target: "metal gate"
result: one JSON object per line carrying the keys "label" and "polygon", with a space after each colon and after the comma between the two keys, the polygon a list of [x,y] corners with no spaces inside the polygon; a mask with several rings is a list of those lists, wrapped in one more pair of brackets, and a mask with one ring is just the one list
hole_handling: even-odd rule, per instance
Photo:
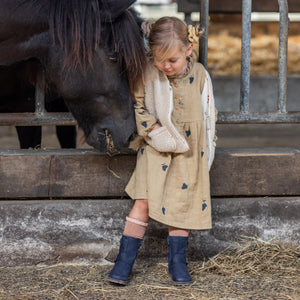
{"label": "metal gate", "polygon": [[[242,34],[241,57],[240,95],[240,110],[238,113],[230,112],[219,112],[218,117],[218,123],[229,124],[242,124],[285,123],[300,123],[300,112],[288,112],[286,108],[287,102],[287,58],[288,36],[289,19],[288,16],[288,4],[287,0],[278,0],[280,17],[279,24],[279,42],[278,65],[278,88],[277,111],[265,113],[249,112],[250,78],[250,55],[251,33],[251,22],[252,0],[242,0]],[[200,60],[207,68],[207,39],[209,15],[209,0],[201,0],[200,11],[201,18],[200,19],[201,26],[204,30],[206,37],[201,40],[200,49]]]}
{"label": "metal gate", "polygon": [[[275,123],[300,123],[300,112],[288,112],[286,108],[287,102],[287,48],[289,20],[288,15],[288,4],[287,0],[278,0],[279,9],[280,15],[279,28],[278,79],[278,88],[277,111],[262,113],[249,111],[250,77],[250,57],[252,0],[242,0],[242,31],[240,91],[240,112],[218,112],[218,124],[252,124]],[[45,111],[43,79],[41,79],[36,86],[35,103],[36,108],[34,113],[0,113],[0,125],[28,126],[45,125],[76,125],[76,122],[70,113],[50,113]],[[209,0],[200,0],[200,24],[205,30],[206,38],[201,39],[200,48],[200,61],[207,67],[207,52],[208,47],[207,43],[209,16]]]}
{"label": "metal gate", "polygon": [[31,113],[0,113],[0,125],[5,126],[9,125],[18,126],[28,126],[51,125],[76,125],[77,123],[73,117],[71,113],[59,112],[61,113],[55,112],[50,113],[46,111],[45,107],[44,78],[38,78],[35,88],[35,112]]}

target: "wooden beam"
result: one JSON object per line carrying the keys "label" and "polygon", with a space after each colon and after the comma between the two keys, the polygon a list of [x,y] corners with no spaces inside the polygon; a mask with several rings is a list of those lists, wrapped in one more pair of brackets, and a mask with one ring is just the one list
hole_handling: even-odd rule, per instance
{"label": "wooden beam", "polygon": [[266,149],[262,148],[260,149],[219,149],[217,153],[216,158],[211,171],[211,191],[214,196],[236,196],[240,195],[247,196],[269,196],[300,195],[300,149]]}
{"label": "wooden beam", "polygon": [[[63,150],[49,151],[43,150],[39,151],[29,150],[0,150],[0,199],[57,198],[98,198],[125,197],[124,189],[135,166],[136,158],[135,154],[126,154],[110,157],[93,150]],[[227,149],[217,149],[215,160],[210,173],[211,179],[211,191],[213,196],[267,196],[300,195],[300,149]]]}

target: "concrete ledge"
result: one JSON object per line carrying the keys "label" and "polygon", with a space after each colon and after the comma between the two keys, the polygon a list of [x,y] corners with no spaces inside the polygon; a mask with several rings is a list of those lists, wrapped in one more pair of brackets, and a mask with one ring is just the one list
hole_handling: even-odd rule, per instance
{"label": "concrete ledge", "polygon": [[[54,151],[14,150],[1,150],[0,155],[0,199],[40,199],[45,198],[49,199],[56,198],[94,198],[125,197],[124,189],[136,164],[136,154],[124,154],[111,157],[92,150],[58,150]],[[215,159],[210,173],[211,179],[211,192],[213,196],[295,196],[300,195],[300,150],[288,148],[228,149],[217,149]]]}
{"label": "concrete ledge", "polygon": [[[46,200],[24,201],[0,201],[0,266],[37,265],[64,263],[74,263],[103,264],[114,259],[117,251],[124,224],[125,217],[128,213],[133,202],[129,200],[64,200],[50,201]],[[197,259],[214,255],[225,248],[232,245],[242,236],[257,236],[264,240],[276,239],[286,242],[292,242],[300,244],[300,230],[299,226],[300,214],[300,197],[283,197],[269,198],[213,198],[213,229],[205,231],[192,231],[188,249],[188,258]],[[140,248],[139,258],[156,259],[166,261],[167,253],[167,227],[151,220],[142,248]]]}

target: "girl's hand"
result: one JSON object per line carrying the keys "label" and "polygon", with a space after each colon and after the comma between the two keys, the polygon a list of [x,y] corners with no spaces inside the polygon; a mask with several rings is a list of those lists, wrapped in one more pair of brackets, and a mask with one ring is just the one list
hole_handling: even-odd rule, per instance
{"label": "girl's hand", "polygon": [[153,131],[161,127],[161,125],[157,123],[156,123],[152,129],[151,131]]}

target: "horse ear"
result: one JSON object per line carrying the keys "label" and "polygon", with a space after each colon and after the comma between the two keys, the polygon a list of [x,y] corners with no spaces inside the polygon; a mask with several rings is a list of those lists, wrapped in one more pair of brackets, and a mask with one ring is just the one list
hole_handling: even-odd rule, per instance
{"label": "horse ear", "polygon": [[101,14],[102,18],[103,21],[106,22],[113,21],[119,16],[135,2],[137,0],[106,0],[108,1],[103,1]]}

